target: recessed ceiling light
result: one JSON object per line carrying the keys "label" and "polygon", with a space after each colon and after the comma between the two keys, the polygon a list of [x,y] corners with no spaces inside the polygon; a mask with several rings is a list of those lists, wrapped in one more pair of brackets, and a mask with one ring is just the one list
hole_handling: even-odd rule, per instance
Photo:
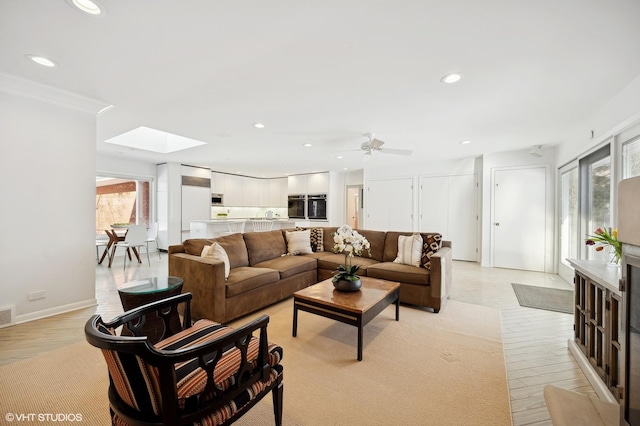
{"label": "recessed ceiling light", "polygon": [[469,144],[472,142],[469,140],[464,140],[459,142],[461,143],[459,144]]}
{"label": "recessed ceiling light", "polygon": [[349,169],[346,167],[342,169],[345,170],[345,171]]}
{"label": "recessed ceiling light", "polygon": [[260,129],[265,127],[264,124],[260,123],[255,123],[252,125],[256,128],[260,128]]}
{"label": "recessed ceiling light", "polygon": [[441,78],[441,82],[450,84],[451,83],[455,83],[459,81],[462,77],[462,75],[458,73],[451,73]]}
{"label": "recessed ceiling light", "polygon": [[34,55],[27,55],[28,58],[34,62],[40,65],[48,67],[55,67],[57,64],[53,61],[52,60],[42,56]]}
{"label": "recessed ceiling light", "polygon": [[90,0],[71,0],[71,2],[75,7],[84,12],[91,15],[100,15],[103,10],[97,2]]}
{"label": "recessed ceiling light", "polygon": [[309,143],[306,143],[302,146],[306,147],[310,147],[313,145]]}
{"label": "recessed ceiling light", "polygon": [[344,157],[340,155],[335,157],[338,159],[342,159]]}

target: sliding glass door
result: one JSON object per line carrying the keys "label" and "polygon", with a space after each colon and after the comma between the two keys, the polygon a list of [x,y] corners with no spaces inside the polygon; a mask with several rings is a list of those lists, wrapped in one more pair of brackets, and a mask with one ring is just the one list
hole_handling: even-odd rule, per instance
{"label": "sliding glass door", "polygon": [[[611,168],[610,145],[606,146],[580,160],[581,192],[581,215],[583,222],[583,240],[589,235],[594,234],[597,228],[612,228],[611,210],[612,205],[611,188]],[[583,258],[597,260],[606,261],[608,253],[596,251],[592,246],[583,246]]]}
{"label": "sliding glass door", "polygon": [[560,174],[560,239],[559,243],[560,247],[560,263],[568,267],[570,266],[566,259],[573,259],[578,258],[579,254],[579,178],[578,169],[577,164],[571,164],[561,169]]}
{"label": "sliding glass door", "polygon": [[111,229],[111,225],[116,224],[142,224],[148,226],[150,222],[150,181],[133,179],[100,176],[96,178],[96,233],[103,233],[105,229]]}

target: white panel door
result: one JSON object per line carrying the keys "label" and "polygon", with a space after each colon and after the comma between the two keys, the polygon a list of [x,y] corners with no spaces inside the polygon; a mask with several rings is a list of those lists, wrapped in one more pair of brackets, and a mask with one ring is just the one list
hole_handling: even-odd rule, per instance
{"label": "white panel door", "polygon": [[367,190],[365,194],[365,198],[367,221],[365,225],[367,229],[386,231],[412,231],[413,225],[413,178],[397,178],[393,179],[374,180],[369,181]]}
{"label": "white panel door", "polygon": [[438,176],[436,177],[422,177],[420,181],[420,209],[419,232],[437,232],[441,234],[445,240],[449,240],[448,223],[448,209],[443,207],[448,205],[449,189],[449,176]]}
{"label": "white panel door", "polygon": [[448,209],[448,221],[447,240],[452,241],[452,254],[454,259],[458,260],[473,261],[477,261],[478,208],[477,189],[476,179],[475,175],[458,175],[449,177],[448,188],[449,192]]}
{"label": "white panel door", "polygon": [[546,169],[542,167],[504,170],[496,170],[494,174],[493,190],[494,206],[492,229],[493,229],[493,266],[497,267],[538,271],[544,272],[545,256],[546,209]]}
{"label": "white panel door", "polygon": [[385,231],[388,230],[388,221],[387,190],[387,181],[383,180],[374,180],[369,182],[367,190],[365,194],[366,211],[367,218],[366,229],[379,230]]}

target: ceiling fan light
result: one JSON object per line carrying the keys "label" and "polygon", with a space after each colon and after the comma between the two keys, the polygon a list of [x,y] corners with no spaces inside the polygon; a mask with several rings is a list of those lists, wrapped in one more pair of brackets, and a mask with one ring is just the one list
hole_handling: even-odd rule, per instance
{"label": "ceiling fan light", "polygon": [[34,55],[27,55],[27,58],[40,65],[47,67],[54,67],[58,64],[52,60],[42,56]]}
{"label": "ceiling fan light", "polygon": [[101,15],[102,11],[101,7],[95,2],[91,0],[72,0],[72,3],[75,7],[84,12],[91,15]]}
{"label": "ceiling fan light", "polygon": [[459,73],[452,73],[446,75],[441,78],[441,82],[448,84],[456,83],[457,82],[462,79],[462,75]]}

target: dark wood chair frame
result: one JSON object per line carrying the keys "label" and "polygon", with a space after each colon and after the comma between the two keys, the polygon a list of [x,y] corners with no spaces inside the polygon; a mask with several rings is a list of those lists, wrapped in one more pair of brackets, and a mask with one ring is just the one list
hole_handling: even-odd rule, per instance
{"label": "dark wood chair frame", "polygon": [[[136,308],[121,315],[106,323],[99,315],[93,315],[85,325],[85,335],[88,342],[95,347],[106,350],[134,354],[142,358],[149,364],[157,368],[159,373],[162,412],[160,416],[150,415],[145,416],[125,403],[119,396],[110,375],[109,397],[111,414],[115,413],[126,422],[132,425],[181,425],[190,424],[212,413],[232,400],[258,380],[267,381],[270,375],[267,332],[269,317],[264,315],[217,339],[192,347],[176,350],[165,350],[156,348],[140,333],[147,314],[154,313],[165,322],[165,330],[163,339],[191,326],[190,302],[192,298],[191,293],[185,293]],[[175,364],[194,359],[198,360],[199,367],[206,371],[207,379],[204,391],[195,397],[195,404],[190,399],[184,410],[179,409],[176,383]],[[240,368],[234,375],[234,384],[224,391],[214,384],[214,370],[224,353],[234,346],[239,349],[241,356]],[[282,373],[278,378],[222,425],[229,425],[242,416],[268,393],[272,391],[275,422],[278,426],[282,425],[283,388]],[[260,330],[259,341],[259,352],[255,368],[247,359],[248,345],[255,330]],[[100,330],[101,326],[114,330],[124,325],[135,336],[120,336],[108,334]],[[181,330],[175,330],[176,318],[179,317],[178,305],[183,305],[182,314]]]}

